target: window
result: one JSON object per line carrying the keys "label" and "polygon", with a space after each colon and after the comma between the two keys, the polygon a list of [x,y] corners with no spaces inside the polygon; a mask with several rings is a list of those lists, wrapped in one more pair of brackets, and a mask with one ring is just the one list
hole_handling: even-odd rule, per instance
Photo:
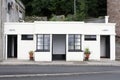
{"label": "window", "polygon": [[91,40],[92,41],[96,40],[96,35],[85,35],[85,40]]}
{"label": "window", "polygon": [[33,35],[22,35],[21,38],[21,40],[33,40]]}
{"label": "window", "polygon": [[8,13],[10,13],[11,5],[9,1],[7,8],[8,6]]}
{"label": "window", "polygon": [[22,19],[22,11],[19,10],[19,19]]}
{"label": "window", "polygon": [[71,51],[81,51],[81,36],[82,35],[78,34],[73,35],[75,34],[72,34],[68,35],[68,50]]}
{"label": "window", "polygon": [[38,35],[37,36],[37,51],[50,51],[50,35],[42,34]]}

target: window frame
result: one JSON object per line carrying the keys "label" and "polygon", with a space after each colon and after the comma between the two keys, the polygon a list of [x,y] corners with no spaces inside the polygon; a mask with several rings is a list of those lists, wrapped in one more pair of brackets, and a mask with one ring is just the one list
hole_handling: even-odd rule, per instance
{"label": "window frame", "polygon": [[[50,40],[50,34],[37,34],[36,37],[36,51],[39,52],[50,52]],[[39,39],[37,38],[39,38],[38,35],[42,35],[42,44],[41,47],[42,45],[43,49],[38,49],[38,46],[41,46],[39,45],[38,44],[39,40],[38,42]],[[45,36],[48,35],[49,35],[49,43],[48,41],[49,44],[47,45],[45,45]],[[45,46],[48,46],[49,48],[47,49],[45,49]]]}
{"label": "window frame", "polygon": [[[82,50],[82,35],[80,34],[68,34],[68,51],[71,52],[81,52]],[[75,46],[73,48],[73,50],[69,49],[70,44],[69,43],[69,35],[73,35],[73,45],[71,46]],[[81,44],[77,45],[76,44],[76,40],[79,39],[81,41],[79,43]],[[76,35],[79,35],[80,38],[75,38]],[[79,46],[80,48],[81,49],[76,49],[76,46]]]}
{"label": "window frame", "polygon": [[[96,41],[97,40],[97,36],[96,35],[84,35],[84,40],[87,41]],[[86,38],[86,36],[89,36],[89,38]],[[96,37],[94,38],[92,38],[92,36]]]}
{"label": "window frame", "polygon": [[[22,34],[21,36],[21,40],[28,40],[29,41],[34,40],[34,35],[32,34]],[[28,38],[25,36],[32,36],[32,38]]]}

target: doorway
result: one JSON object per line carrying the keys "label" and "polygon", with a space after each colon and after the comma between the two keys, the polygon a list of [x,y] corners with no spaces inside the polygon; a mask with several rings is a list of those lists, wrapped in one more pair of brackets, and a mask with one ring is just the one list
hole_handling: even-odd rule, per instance
{"label": "doorway", "polygon": [[8,35],[7,38],[7,58],[17,58],[17,35]]}
{"label": "doorway", "polygon": [[66,35],[64,34],[53,34],[52,37],[52,60],[66,60]]}
{"label": "doorway", "polygon": [[102,59],[103,58],[110,58],[110,36],[101,36],[101,41],[99,42],[101,42],[100,46],[101,50],[101,55],[100,53]]}

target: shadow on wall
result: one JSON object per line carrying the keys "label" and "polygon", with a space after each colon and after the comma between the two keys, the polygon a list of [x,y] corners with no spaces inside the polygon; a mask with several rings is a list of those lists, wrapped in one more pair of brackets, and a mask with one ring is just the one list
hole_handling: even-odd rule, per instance
{"label": "shadow on wall", "polygon": [[116,60],[120,60],[120,38],[117,37],[116,40]]}

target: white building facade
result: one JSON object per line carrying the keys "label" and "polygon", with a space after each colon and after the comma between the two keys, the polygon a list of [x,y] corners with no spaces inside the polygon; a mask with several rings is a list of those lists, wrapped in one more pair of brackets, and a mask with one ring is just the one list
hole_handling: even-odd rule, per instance
{"label": "white building facade", "polygon": [[4,29],[4,22],[21,22],[19,21],[24,20],[25,14],[25,7],[22,3],[21,0],[0,0],[0,60],[1,62],[4,58],[3,53],[4,53],[3,49],[4,45],[3,47],[4,43],[3,45],[4,41],[3,37]]}
{"label": "white building facade", "polygon": [[85,48],[89,48],[90,52],[91,52],[90,57],[91,60],[99,60],[102,58],[107,58],[111,60],[115,60],[115,24],[113,23],[92,23],[72,22],[52,22],[44,21],[44,22],[24,23],[5,23],[4,28],[4,47],[5,53],[3,54],[5,59],[11,58],[15,58],[25,60],[29,60],[29,51],[34,51],[34,60],[37,61],[52,61],[56,60],[75,61],[83,61],[84,59],[84,52]]}

